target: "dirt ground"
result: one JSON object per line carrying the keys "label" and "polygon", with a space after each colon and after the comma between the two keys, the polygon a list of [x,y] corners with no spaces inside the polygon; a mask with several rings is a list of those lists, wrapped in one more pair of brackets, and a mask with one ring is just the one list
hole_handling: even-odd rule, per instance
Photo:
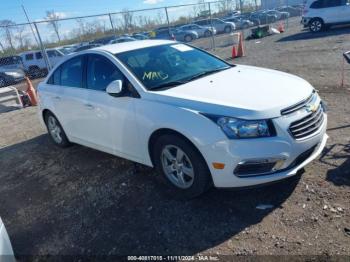
{"label": "dirt ground", "polygon": [[[199,198],[187,202],[175,200],[165,193],[162,185],[152,169],[78,145],[65,149],[56,148],[49,140],[44,129],[40,126],[35,107],[0,114],[0,214],[8,230],[16,255],[189,255],[200,254],[223,255],[345,255],[344,261],[350,257],[350,95],[350,70],[346,70],[347,84],[345,88],[339,88],[342,51],[350,49],[350,28],[341,28],[314,35],[301,29],[297,19],[290,22],[286,33],[257,40],[246,41],[246,57],[234,61],[238,63],[267,67],[293,73],[307,79],[317,88],[329,107],[329,141],[321,157],[306,167],[304,174],[267,187],[245,190],[211,190]],[[214,53],[226,59],[230,56],[232,50],[228,47],[217,47]],[[261,204],[273,205],[270,209],[260,210],[255,207]]]}

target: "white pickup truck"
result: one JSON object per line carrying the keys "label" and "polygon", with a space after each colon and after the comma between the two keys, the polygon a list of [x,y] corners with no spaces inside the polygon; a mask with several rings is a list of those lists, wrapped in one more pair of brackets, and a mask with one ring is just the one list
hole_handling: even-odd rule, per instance
{"label": "white pickup truck", "polygon": [[[42,75],[46,75],[48,71],[46,63],[41,51],[39,50],[34,50],[30,51],[27,51],[20,54],[19,55],[22,59],[23,64],[25,69],[28,73],[29,75],[38,76]],[[62,53],[59,49],[53,48],[55,49],[46,49],[47,56],[49,60],[50,65],[53,67],[65,56],[63,52]]]}

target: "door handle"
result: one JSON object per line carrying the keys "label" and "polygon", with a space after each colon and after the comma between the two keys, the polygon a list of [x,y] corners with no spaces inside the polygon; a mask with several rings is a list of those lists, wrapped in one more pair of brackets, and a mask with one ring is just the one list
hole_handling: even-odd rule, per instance
{"label": "door handle", "polygon": [[91,110],[92,109],[94,109],[94,106],[90,104],[84,104],[85,107]]}
{"label": "door handle", "polygon": [[59,96],[55,96],[54,99],[59,100],[62,98]]}

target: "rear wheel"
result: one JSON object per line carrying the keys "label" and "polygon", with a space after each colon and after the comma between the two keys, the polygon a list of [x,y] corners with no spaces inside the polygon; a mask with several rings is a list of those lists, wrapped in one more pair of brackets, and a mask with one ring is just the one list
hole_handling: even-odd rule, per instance
{"label": "rear wheel", "polygon": [[70,146],[71,144],[68,139],[61,125],[57,119],[52,113],[48,112],[47,111],[44,118],[47,129],[51,139],[56,145],[64,148]]}
{"label": "rear wheel", "polygon": [[191,42],[193,39],[194,38],[190,35],[186,35],[184,39],[186,43],[187,42]]}
{"label": "rear wheel", "polygon": [[153,157],[156,170],[161,175],[172,195],[182,198],[193,198],[202,194],[210,187],[211,181],[210,172],[203,157],[193,145],[185,139],[176,135],[164,135],[158,138],[154,146],[153,153]]}
{"label": "rear wheel", "polygon": [[324,28],[324,24],[322,20],[318,18],[314,19],[312,19],[309,24],[309,28],[311,32],[319,32],[323,30]]}

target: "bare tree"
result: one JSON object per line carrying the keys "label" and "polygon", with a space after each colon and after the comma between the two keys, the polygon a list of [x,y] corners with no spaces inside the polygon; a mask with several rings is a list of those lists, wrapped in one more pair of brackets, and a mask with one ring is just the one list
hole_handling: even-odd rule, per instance
{"label": "bare tree", "polygon": [[130,31],[128,30],[132,27],[133,19],[133,13],[131,12],[127,9],[123,9],[123,11],[121,15],[122,15],[122,26],[125,32],[126,31]]}
{"label": "bare tree", "polygon": [[200,16],[207,11],[207,4],[206,6],[205,0],[198,0],[197,4],[193,6],[193,13],[194,17],[196,17]]}
{"label": "bare tree", "polygon": [[25,32],[25,27],[23,26],[17,26],[16,29],[16,33],[15,38],[19,44],[19,46],[21,49],[25,46],[27,35]]}
{"label": "bare tree", "polygon": [[0,27],[1,25],[4,31],[5,37],[5,38],[7,42],[11,49],[14,49],[13,39],[13,35],[11,29],[10,31],[10,26],[16,24],[12,21],[10,20],[1,20],[0,23]]}
{"label": "bare tree", "polygon": [[60,17],[58,13],[57,13],[53,10],[48,10],[50,11],[46,11],[46,15],[45,19],[48,20],[48,21],[50,25],[54,30],[59,42],[61,41],[59,30],[60,25],[59,24],[58,20]]}
{"label": "bare tree", "polygon": [[220,13],[226,13],[232,10],[233,5],[233,1],[231,0],[223,0],[217,3],[217,5],[218,9]]}

